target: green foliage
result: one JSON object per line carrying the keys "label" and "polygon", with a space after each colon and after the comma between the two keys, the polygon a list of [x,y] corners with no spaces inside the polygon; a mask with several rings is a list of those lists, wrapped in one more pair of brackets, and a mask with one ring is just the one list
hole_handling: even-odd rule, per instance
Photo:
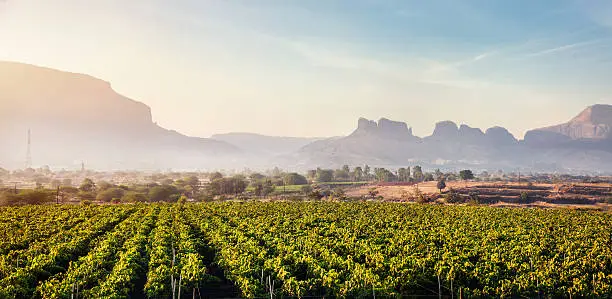
{"label": "green foliage", "polygon": [[461,180],[470,180],[474,179],[474,175],[472,171],[470,170],[461,170],[459,174],[459,176]]}
{"label": "green foliage", "polygon": [[79,188],[81,191],[86,192],[94,192],[96,189],[96,184],[91,179],[87,178],[85,179],[84,179]]}
{"label": "green foliage", "polygon": [[417,165],[418,166],[414,166],[412,171],[413,175],[413,179],[417,182],[422,182],[424,178],[422,167]]}
{"label": "green foliage", "polygon": [[303,187],[302,185],[300,192],[305,195],[306,195],[310,194],[313,190],[312,186],[310,185],[304,185]]}
{"label": "green foliage", "polygon": [[416,202],[420,204],[424,204],[429,202],[429,200],[425,194],[417,188],[416,187],[413,193],[413,197]]}
{"label": "green foliage", "polygon": [[403,182],[409,182],[411,178],[411,172],[409,167],[407,168],[399,168],[397,172],[398,181]]}
{"label": "green foliage", "polygon": [[254,187],[254,194],[257,196],[267,196],[273,192],[274,192],[275,188],[271,181],[267,180],[263,182],[257,182]]}
{"label": "green foliage", "polygon": [[520,202],[523,203],[527,203],[529,200],[529,193],[525,192],[521,192],[520,197]]}
{"label": "green foliage", "polygon": [[375,168],[374,171],[376,178],[379,182],[392,182],[397,180],[397,177],[390,171],[384,168]]}
{"label": "green foliage", "polygon": [[441,179],[437,182],[437,186],[436,186],[440,191],[441,194],[442,192],[446,187],[446,183],[444,179],[443,178]]}
{"label": "green foliage", "polygon": [[98,201],[106,202],[110,202],[114,199],[119,199],[123,197],[125,192],[126,191],[120,188],[112,187],[102,191],[97,194],[96,199]]}
{"label": "green foliage", "polygon": [[246,180],[243,176],[236,176],[232,177],[215,179],[209,186],[209,192],[214,195],[237,195],[244,192],[248,184]]}
{"label": "green foliage", "polygon": [[316,170],[316,179],[315,177],[316,182],[322,183],[323,182],[332,182],[334,179],[334,172],[333,170],[325,169],[320,169],[320,168]]}
{"label": "green foliage", "polygon": [[139,192],[131,191],[130,192],[126,192],[122,198],[121,197],[121,202],[130,203],[135,203],[144,202],[148,201],[147,195],[144,194]]}
{"label": "green foliage", "polygon": [[34,190],[25,190],[21,191],[17,194],[5,191],[0,194],[0,205],[38,205],[50,202],[54,200],[54,192],[40,189],[36,189]]}
{"label": "green foliage", "polygon": [[221,179],[225,176],[219,172],[215,172],[210,175],[210,180],[211,182],[216,180]]}
{"label": "green foliage", "polygon": [[303,176],[297,173],[289,173],[284,176],[284,184],[287,185],[304,185],[308,184],[308,180]]}
{"label": "green foliage", "polygon": [[0,219],[6,220],[2,232],[7,237],[0,239],[0,298],[76,298],[75,289],[79,288],[79,298],[183,298],[211,291],[226,279],[242,294],[222,294],[229,297],[260,298],[269,297],[270,284],[274,285],[274,298],[303,297],[352,298],[371,296],[390,298],[417,297],[441,289],[440,297],[493,298],[607,298],[612,292],[612,235],[612,214],[564,210],[524,209],[503,209],[480,206],[413,205],[385,203],[258,202],[220,203],[171,205],[161,204],[111,206],[26,206],[0,209]]}
{"label": "green foliage", "polygon": [[448,203],[463,203],[464,201],[463,197],[459,194],[453,189],[450,189],[445,195],[444,193],[444,197]]}
{"label": "green foliage", "polygon": [[175,186],[171,185],[162,185],[160,186],[156,186],[150,189],[148,195],[149,201],[153,202],[170,201],[177,201],[180,192]]}
{"label": "green foliage", "polygon": [[379,194],[379,190],[378,192],[377,188],[370,188],[368,191],[368,195],[371,199],[375,199]]}

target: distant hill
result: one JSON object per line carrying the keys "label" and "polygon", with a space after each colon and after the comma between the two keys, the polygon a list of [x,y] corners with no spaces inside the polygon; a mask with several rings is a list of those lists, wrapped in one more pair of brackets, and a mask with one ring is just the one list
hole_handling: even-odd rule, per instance
{"label": "distant hill", "polygon": [[586,141],[591,142],[604,141],[612,139],[612,105],[603,105],[599,104],[588,107],[573,119],[566,123],[549,127],[532,130],[528,132],[525,137],[526,142],[536,145],[544,145],[554,143],[560,143],[574,141]]}
{"label": "distant hill", "polygon": [[338,166],[344,164],[356,165],[366,163],[376,166],[401,167],[417,163],[429,167],[454,168],[469,167],[479,169],[513,169],[522,168],[537,171],[587,171],[612,172],[612,140],[610,130],[612,126],[612,110],[610,105],[595,105],[588,108],[570,122],[560,125],[531,131],[527,133],[525,140],[517,140],[507,129],[500,127],[492,127],[485,131],[463,124],[459,126],[450,120],[437,123],[432,135],[421,138],[413,135],[411,129],[404,123],[382,119],[376,122],[361,118],[355,131],[350,136],[315,142],[304,147],[297,154],[285,159],[294,161],[300,165],[329,165]]}
{"label": "distant hill", "polygon": [[222,141],[233,145],[241,149],[245,153],[268,156],[272,157],[273,156],[292,153],[298,150],[302,147],[313,142],[324,139],[325,138],[311,138],[289,137],[268,136],[252,133],[228,133],[226,134],[217,134],[212,136],[211,139]]}
{"label": "distant hill", "polygon": [[592,105],[567,123],[529,131],[523,140],[518,140],[506,128],[494,127],[484,130],[449,121],[438,122],[431,136],[417,137],[406,123],[382,118],[376,121],[360,118],[353,133],[347,136],[328,138],[304,138],[267,136],[250,133],[232,133],[215,135],[211,138],[190,137],[161,127],[153,122],[150,108],[144,104],[122,96],[112,89],[110,83],[82,74],[69,73],[20,63],[0,62],[0,168],[22,168],[25,164],[27,130],[32,131],[32,157],[35,165],[49,165],[54,168],[74,168],[84,161],[88,167],[99,169],[242,169],[246,167],[262,170],[276,166],[296,170],[303,170],[319,167],[333,167],[345,164],[393,167],[403,167],[418,164],[429,168],[518,169],[541,171],[596,171],[612,173],[612,105]]}
{"label": "distant hill", "polygon": [[23,167],[25,161],[27,129],[32,129],[32,153],[34,162],[65,167],[70,167],[83,161],[90,166],[104,169],[113,168],[151,168],[184,167],[193,168],[211,166],[216,161],[215,157],[240,153],[239,149],[223,141],[201,138],[188,137],[177,132],[165,129],[152,122],[151,109],[144,104],[127,98],[115,92],[109,83],[86,75],[70,73],[24,64],[8,62],[0,62],[0,137],[4,141],[0,144],[1,164],[11,167]]}

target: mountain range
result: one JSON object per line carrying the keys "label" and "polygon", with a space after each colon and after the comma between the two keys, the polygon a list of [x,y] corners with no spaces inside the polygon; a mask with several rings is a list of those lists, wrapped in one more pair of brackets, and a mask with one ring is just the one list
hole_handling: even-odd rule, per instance
{"label": "mountain range", "polygon": [[31,149],[35,164],[61,168],[73,168],[83,161],[90,167],[100,169],[217,169],[268,168],[277,166],[289,169],[302,170],[318,167],[334,167],[346,164],[394,167],[403,167],[418,164],[428,167],[444,168],[505,169],[522,169],[538,171],[597,172],[612,173],[612,105],[594,105],[587,108],[567,123],[528,131],[523,140],[518,140],[506,128],[494,127],[483,130],[450,121],[437,122],[432,136],[417,137],[406,123],[382,118],[376,122],[362,118],[357,121],[357,127],[351,135],[328,138],[308,138],[267,136],[251,133],[231,133],[214,135],[210,138],[189,137],[175,131],[163,128],[153,122],[150,108],[144,104],[125,97],[114,91],[109,83],[86,75],[71,73],[19,63],[0,62],[0,139],[0,168],[23,168],[26,160],[28,129],[33,133]]}

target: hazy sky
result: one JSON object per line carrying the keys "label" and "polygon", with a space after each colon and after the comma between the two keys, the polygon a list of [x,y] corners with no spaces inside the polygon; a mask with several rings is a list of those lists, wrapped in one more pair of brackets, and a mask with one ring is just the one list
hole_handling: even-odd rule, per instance
{"label": "hazy sky", "polygon": [[501,124],[520,138],[526,129],[564,122],[592,103],[612,103],[612,0],[577,1],[491,0],[468,1],[354,0],[262,1],[142,0],[0,0],[0,60],[18,61],[92,75],[110,82],[118,92],[151,106],[156,122],[189,135],[203,136],[230,131],[243,131],[292,136],[331,136],[351,133],[359,116],[374,119],[384,117],[407,122],[419,136],[431,134],[435,121],[447,119],[483,128]]}

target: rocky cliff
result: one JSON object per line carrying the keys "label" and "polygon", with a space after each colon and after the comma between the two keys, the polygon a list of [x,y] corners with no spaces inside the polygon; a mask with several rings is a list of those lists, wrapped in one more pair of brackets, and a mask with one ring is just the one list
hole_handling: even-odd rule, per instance
{"label": "rocky cliff", "polygon": [[[29,128],[32,133],[32,152],[34,161],[58,167],[70,167],[78,161],[85,160],[89,165],[101,168],[154,168],[204,166],[214,157],[238,152],[237,148],[221,141],[188,137],[174,131],[163,129],[153,122],[150,108],[144,104],[125,97],[114,91],[109,83],[86,75],[70,73],[25,64],[6,62],[0,62],[0,137],[3,141],[0,145],[0,164],[11,167],[22,167],[25,160],[26,144],[26,133]],[[186,157],[198,157],[189,162]]]}
{"label": "rocky cliff", "polygon": [[549,141],[583,140],[603,140],[612,138],[612,105],[603,105],[599,104],[588,107],[577,116],[568,122],[563,124],[534,130],[527,132],[525,140],[540,143],[543,141],[538,138],[545,138]]}

